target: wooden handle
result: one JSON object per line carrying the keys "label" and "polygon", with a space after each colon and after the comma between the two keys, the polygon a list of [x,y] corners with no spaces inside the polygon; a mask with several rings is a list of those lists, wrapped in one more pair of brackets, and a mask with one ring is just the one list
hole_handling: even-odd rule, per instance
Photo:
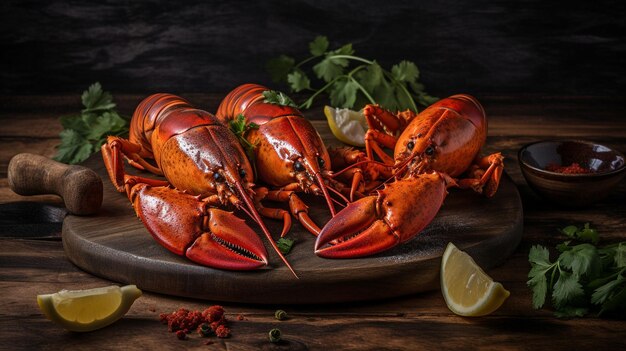
{"label": "wooden handle", "polygon": [[8,182],[11,189],[17,194],[24,195],[56,194],[62,197],[66,208],[70,213],[78,215],[87,215],[96,213],[102,204],[103,192],[103,184],[101,178],[92,170],[82,166],[62,164],[40,155],[25,153],[13,156],[8,167]]}

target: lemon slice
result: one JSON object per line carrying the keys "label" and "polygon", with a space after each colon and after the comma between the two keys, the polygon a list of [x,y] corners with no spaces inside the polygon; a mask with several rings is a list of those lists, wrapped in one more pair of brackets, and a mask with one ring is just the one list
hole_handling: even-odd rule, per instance
{"label": "lemon slice", "polygon": [[38,295],[37,300],[39,307],[50,320],[59,324],[70,331],[85,332],[95,330],[106,326],[116,321],[126,314],[135,300],[143,294],[135,285],[128,285],[123,287],[111,286],[91,289],[70,291],[64,290],[51,294]]}
{"label": "lemon slice", "polygon": [[441,266],[441,289],[447,305],[452,312],[462,316],[481,316],[489,314],[498,309],[509,296],[510,292],[505,289],[501,283],[495,282],[482,270],[468,254],[459,250],[454,244],[449,243],[443,255]]}
{"label": "lemon slice", "polygon": [[368,128],[365,118],[361,112],[352,110],[345,108],[335,108],[328,106],[324,106],[324,113],[328,121],[331,131],[336,138],[345,143],[351,145],[361,147],[365,146],[364,137],[365,133]]}

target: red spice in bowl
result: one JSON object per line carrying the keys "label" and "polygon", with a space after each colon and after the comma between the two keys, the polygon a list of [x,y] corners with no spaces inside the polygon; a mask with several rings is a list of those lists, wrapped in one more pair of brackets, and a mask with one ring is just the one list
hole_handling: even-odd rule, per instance
{"label": "red spice in bowl", "polygon": [[616,150],[594,142],[579,140],[548,140],[527,144],[518,151],[518,161],[523,175],[528,185],[542,197],[565,207],[584,207],[599,201],[611,194],[612,190],[626,175],[626,164],[624,155]]}
{"label": "red spice in bowl", "polygon": [[565,174],[584,174],[593,173],[592,169],[585,168],[579,165],[580,164],[575,162],[568,166],[562,166],[555,164],[550,164],[544,169],[551,172]]}

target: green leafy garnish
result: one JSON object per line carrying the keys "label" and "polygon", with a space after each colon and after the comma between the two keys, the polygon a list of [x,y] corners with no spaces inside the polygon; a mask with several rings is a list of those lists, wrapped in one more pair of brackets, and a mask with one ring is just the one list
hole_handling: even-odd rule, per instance
{"label": "green leafy garnish", "polygon": [[254,149],[257,145],[250,142],[246,139],[246,135],[250,130],[260,128],[257,124],[252,122],[248,124],[243,114],[239,114],[235,119],[229,121],[229,128],[237,138],[239,142],[243,147],[250,162],[250,163],[254,165]]}
{"label": "green leafy garnish", "polygon": [[93,153],[98,151],[105,142],[108,135],[113,135],[118,136],[128,132],[128,121],[119,115],[115,110],[116,105],[112,100],[111,94],[103,91],[100,83],[94,83],[87,90],[83,92],[81,98],[84,108],[79,115],[65,116],[61,118],[61,123],[64,129],[60,134],[61,141],[54,159],[61,162],[72,164],[79,163],[85,160]]}
{"label": "green leafy garnish", "polygon": [[296,240],[285,238],[284,237],[279,239],[276,242],[277,246],[283,255],[285,255],[289,253],[295,241]]}
{"label": "green leafy garnish", "polygon": [[[356,56],[352,44],[347,44],[333,50],[329,49],[330,44],[326,36],[318,36],[308,45],[311,56],[297,63],[294,58],[284,55],[274,58],[267,63],[267,69],[275,82],[287,82],[294,92],[311,92],[310,96],[300,104],[299,108],[310,108],[315,98],[322,93],[328,93],[332,106],[355,109],[359,109],[367,103],[378,104],[392,111],[410,109],[417,112],[417,105],[427,106],[438,100],[425,92],[423,85],[418,82],[419,71],[416,65],[412,62],[404,60],[393,66],[390,71],[384,69],[375,61]],[[311,74],[315,77],[317,83],[323,86],[318,89],[312,87]],[[313,72],[304,71],[307,64]]]}
{"label": "green leafy garnish", "polygon": [[264,102],[266,103],[279,105],[284,106],[297,107],[297,106],[290,97],[281,92],[272,90],[267,90],[262,92],[262,94],[265,98]]}
{"label": "green leafy garnish", "polygon": [[581,229],[575,226],[569,226],[562,229],[562,233],[575,240],[588,242],[570,246],[571,241],[562,242],[556,248],[560,253],[556,261],[551,263],[549,250],[542,246],[532,246],[529,253],[530,268],[527,284],[533,292],[533,306],[538,309],[544,306],[547,295],[551,296],[551,300],[555,310],[555,315],[560,318],[571,317],[582,317],[591,310],[599,308],[599,315],[609,312],[621,310],[626,310],[626,280],[624,276],[626,272],[626,242],[611,245],[599,248],[594,245],[599,239],[596,230],[589,227],[588,223]]}
{"label": "green leafy garnish", "polygon": [[571,238],[581,241],[591,242],[596,245],[599,239],[598,234],[596,230],[589,227],[589,223],[585,223],[583,229],[573,225],[568,226],[562,229],[561,228],[561,232]]}

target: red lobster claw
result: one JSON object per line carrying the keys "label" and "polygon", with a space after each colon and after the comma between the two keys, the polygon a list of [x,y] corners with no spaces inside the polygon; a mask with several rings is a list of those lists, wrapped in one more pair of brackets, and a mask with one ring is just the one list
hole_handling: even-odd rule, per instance
{"label": "red lobster claw", "polygon": [[443,174],[436,173],[424,174],[409,177],[387,185],[383,190],[379,190],[377,196],[368,196],[350,204],[329,221],[322,230],[315,243],[315,252],[318,256],[328,258],[348,258],[368,256],[391,248],[416,236],[433,220],[440,208],[446,196],[448,185],[455,182]]}
{"label": "red lobster claw", "polygon": [[231,270],[248,270],[265,266],[268,262],[266,249],[258,236],[242,219],[235,217],[233,213],[215,208],[207,208],[207,204],[196,197],[168,187],[154,187],[141,183],[133,187],[130,195],[135,211],[154,238],[166,248],[176,254],[185,256],[196,263],[217,268]]}

